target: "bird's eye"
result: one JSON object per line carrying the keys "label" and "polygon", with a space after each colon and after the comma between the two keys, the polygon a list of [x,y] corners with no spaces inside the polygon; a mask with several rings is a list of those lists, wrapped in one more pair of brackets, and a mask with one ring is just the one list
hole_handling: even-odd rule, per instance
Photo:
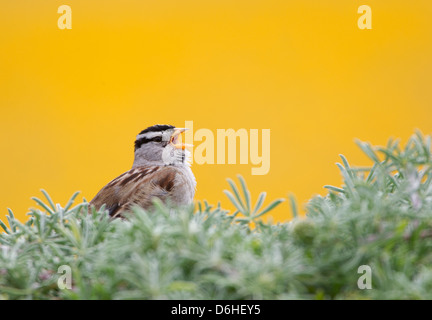
{"label": "bird's eye", "polygon": [[162,141],[162,137],[158,136],[159,137],[154,137],[152,140],[156,142],[161,142]]}

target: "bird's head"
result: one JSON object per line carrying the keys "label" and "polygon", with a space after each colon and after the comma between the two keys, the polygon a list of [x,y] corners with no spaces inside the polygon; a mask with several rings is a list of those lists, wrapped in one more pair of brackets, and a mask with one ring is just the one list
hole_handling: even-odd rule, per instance
{"label": "bird's head", "polygon": [[189,156],[189,152],[187,148],[192,146],[182,142],[181,133],[187,130],[187,128],[177,128],[171,125],[155,125],[145,129],[137,135],[135,143],[135,157],[133,166],[150,165],[181,165],[186,164]]}

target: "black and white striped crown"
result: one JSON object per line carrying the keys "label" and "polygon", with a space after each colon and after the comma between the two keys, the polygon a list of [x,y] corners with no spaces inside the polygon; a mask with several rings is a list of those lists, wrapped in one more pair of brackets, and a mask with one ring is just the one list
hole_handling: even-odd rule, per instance
{"label": "black and white striped crown", "polygon": [[162,133],[167,130],[172,129],[176,128],[175,127],[171,125],[162,125],[158,124],[147,128],[143,130],[137,135],[135,143],[135,151],[141,147],[141,145],[150,142],[161,142],[163,137],[162,138]]}

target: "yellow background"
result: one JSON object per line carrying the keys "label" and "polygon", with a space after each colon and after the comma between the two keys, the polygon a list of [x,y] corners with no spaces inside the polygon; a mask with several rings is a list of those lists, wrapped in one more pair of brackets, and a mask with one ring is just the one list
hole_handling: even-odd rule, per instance
{"label": "yellow background", "polygon": [[[302,206],[313,194],[324,194],[323,184],[341,185],[341,177],[334,163],[339,161],[338,154],[344,154],[352,164],[366,165],[370,164],[353,142],[355,138],[383,145],[391,135],[406,140],[417,127],[427,134],[432,130],[432,94],[431,85],[432,63],[432,1],[364,0],[289,1],[261,0],[236,1],[218,0],[196,1],[140,0],[104,1],[72,0],[68,1],[0,0],[0,175],[0,218],[4,218],[8,206],[23,220],[29,206],[34,206],[30,196],[41,197],[40,188],[46,189],[56,202],[64,204],[77,189],[89,201],[107,182],[130,168],[133,158],[133,141],[138,132],[150,125],[163,122],[182,127],[185,120],[194,120],[194,129],[209,128],[215,133],[217,128],[271,129],[271,169],[267,176],[251,176],[251,165],[194,165],[193,170],[198,182],[196,200],[206,199],[215,205],[221,199],[223,207],[232,208],[222,192],[228,186],[224,178],[240,173],[245,177],[255,198],[260,191],[267,190],[269,198],[284,197],[293,191]],[[373,30],[359,30],[357,8],[364,3],[372,7]],[[66,3],[72,7],[72,30],[59,30],[57,7]],[[283,221],[291,217],[289,206],[286,202],[273,212],[274,221]]]}

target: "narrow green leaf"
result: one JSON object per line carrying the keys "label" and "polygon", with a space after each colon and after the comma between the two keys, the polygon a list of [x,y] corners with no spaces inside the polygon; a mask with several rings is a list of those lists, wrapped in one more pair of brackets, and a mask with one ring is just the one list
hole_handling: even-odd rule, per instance
{"label": "narrow green leaf", "polygon": [[205,207],[205,211],[208,212],[212,209],[213,206],[208,203],[207,200],[204,200]]}
{"label": "narrow green leaf", "polygon": [[266,196],[266,192],[261,192],[258,198],[258,200],[253,211],[252,215],[254,215],[258,212],[262,205],[264,201]]}
{"label": "narrow green leaf", "polygon": [[292,194],[289,195],[290,204],[292,212],[294,218],[297,218],[298,216],[298,211],[297,202],[294,195]]}
{"label": "narrow green leaf", "polygon": [[78,191],[74,193],[66,205],[64,209],[64,210],[66,213],[74,202],[75,198],[77,197],[80,192]]}
{"label": "narrow green leaf", "polygon": [[377,168],[378,164],[376,163],[375,162],[369,173],[366,179],[367,184],[368,183],[371,183],[374,177],[376,168]]}
{"label": "narrow green leaf", "polygon": [[39,221],[39,233],[42,235],[45,231],[46,220],[46,216],[44,215],[42,215],[40,220]]}
{"label": "narrow green leaf", "polygon": [[250,193],[247,188],[246,183],[244,179],[241,175],[237,175],[238,178],[240,182],[244,196],[246,207],[249,213],[251,214],[251,204]]}
{"label": "narrow green leaf", "polygon": [[346,185],[347,189],[350,193],[350,194],[354,194],[354,184],[351,177],[342,165],[338,163],[336,163],[336,164],[340,170],[344,178],[344,181]]}
{"label": "narrow green leaf", "polygon": [[15,219],[14,215],[11,209],[9,208],[7,209],[9,214],[7,217],[8,222],[10,227],[12,231],[12,232],[16,232],[16,228]]}
{"label": "narrow green leaf", "polygon": [[393,142],[393,138],[390,138],[387,143],[387,144],[386,148],[389,149],[393,148],[392,147]]}
{"label": "narrow green leaf", "polygon": [[430,167],[425,173],[425,176],[427,173],[427,178],[425,182],[424,183],[424,188],[427,190],[429,187],[432,181],[432,171]]}
{"label": "narrow green leaf", "polygon": [[362,142],[359,140],[355,140],[356,143],[367,156],[372,160],[377,163],[381,163],[379,159],[371,147],[368,143]]}
{"label": "narrow green leaf", "polygon": [[397,164],[400,164],[401,162],[401,160],[390,152],[391,151],[382,148],[378,148],[378,152],[379,151],[385,154],[387,157],[388,158],[392,160]]}
{"label": "narrow green leaf", "polygon": [[258,214],[253,217],[256,218],[257,218],[262,216],[268,212],[273,209],[281,203],[285,201],[285,199],[278,199],[276,200],[275,200],[262,211]]}
{"label": "narrow green leaf", "polygon": [[[68,212],[65,212],[66,215],[68,215],[73,212],[78,212],[82,209],[84,208],[86,210],[83,212],[88,212],[89,203],[80,203],[75,206],[69,209]],[[61,210],[59,211],[61,212],[65,211],[63,210],[65,209]]]}
{"label": "narrow green leaf", "polygon": [[339,155],[342,160],[344,166],[347,172],[353,180],[355,177],[352,171],[351,170],[351,169],[347,160],[341,153],[340,155]]}
{"label": "narrow green leaf", "polygon": [[7,208],[8,213],[10,217],[14,220],[15,220],[15,217],[12,210],[9,208]]}
{"label": "narrow green leaf", "polygon": [[396,187],[400,185],[400,184],[395,177],[390,174],[387,174],[387,178],[392,182],[395,187],[396,185]]}
{"label": "narrow green leaf", "polygon": [[26,226],[30,227],[32,226],[34,222],[34,218],[32,217],[31,217],[26,221],[25,225],[26,223]]}
{"label": "narrow green leaf", "polygon": [[229,184],[239,204],[244,208],[246,208],[242,201],[241,197],[240,196],[239,191],[237,187],[234,182],[230,179],[228,177],[227,181]]}
{"label": "narrow green leaf", "polygon": [[426,159],[424,160],[428,161],[430,156],[430,145],[428,146],[427,142],[426,142],[424,137],[420,130],[417,129],[415,133],[418,139],[418,141],[419,145],[423,152]]}
{"label": "narrow green leaf", "polygon": [[425,140],[425,144],[429,154],[430,156],[431,150],[431,136],[426,136]]}
{"label": "narrow green leaf", "polygon": [[246,212],[242,206],[238,203],[232,194],[227,190],[222,191],[225,193],[225,194],[234,205],[238,211],[239,211],[243,214],[247,213]]}
{"label": "narrow green leaf", "polygon": [[232,215],[229,216],[233,218],[234,218],[240,213],[237,209]]}
{"label": "narrow green leaf", "polygon": [[51,214],[54,214],[54,210],[53,212],[52,209],[48,207],[45,203],[36,197],[32,197],[31,199],[33,200],[46,210],[48,212]]}
{"label": "narrow green leaf", "polygon": [[340,193],[345,193],[345,190],[341,188],[336,187],[329,185],[325,185],[324,188],[326,188],[326,189]]}
{"label": "narrow green leaf", "polygon": [[8,234],[9,234],[11,233],[8,228],[2,220],[0,220],[0,228],[1,226],[3,230]]}
{"label": "narrow green leaf", "polygon": [[41,191],[44,195],[45,197],[48,201],[50,205],[54,212],[56,211],[56,208],[54,203],[51,198],[48,194],[44,189],[41,189]]}
{"label": "narrow green leaf", "polygon": [[235,220],[236,222],[245,223],[249,223],[251,222],[250,218],[236,218]]}

